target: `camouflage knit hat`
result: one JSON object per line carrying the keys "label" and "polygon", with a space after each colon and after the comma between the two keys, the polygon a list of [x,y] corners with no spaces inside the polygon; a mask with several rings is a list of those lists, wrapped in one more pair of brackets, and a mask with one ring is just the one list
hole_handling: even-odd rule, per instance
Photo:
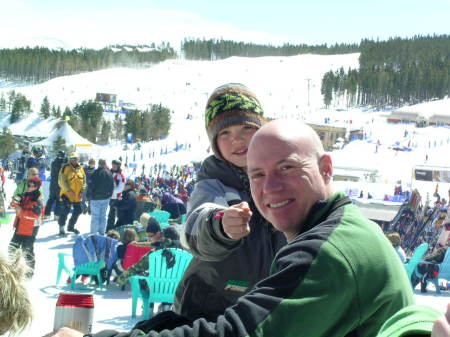
{"label": "camouflage knit hat", "polygon": [[215,89],[207,101],[205,112],[205,124],[211,147],[216,157],[223,159],[217,146],[216,142],[216,138],[219,131],[227,127],[234,125],[246,124],[255,126],[259,128],[264,124],[263,110],[260,103],[254,94],[247,87],[242,84],[236,83],[228,83]]}

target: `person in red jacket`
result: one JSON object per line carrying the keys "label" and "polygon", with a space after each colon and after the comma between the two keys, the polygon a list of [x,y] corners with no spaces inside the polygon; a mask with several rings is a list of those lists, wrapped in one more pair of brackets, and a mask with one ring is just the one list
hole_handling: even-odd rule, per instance
{"label": "person in red jacket", "polygon": [[37,176],[27,179],[27,190],[22,196],[19,203],[15,205],[16,215],[14,223],[15,232],[14,233],[10,243],[10,248],[22,248],[25,252],[28,265],[34,270],[35,261],[34,256],[34,243],[40,225],[43,219],[43,201],[42,195],[39,189],[42,183],[41,179]]}

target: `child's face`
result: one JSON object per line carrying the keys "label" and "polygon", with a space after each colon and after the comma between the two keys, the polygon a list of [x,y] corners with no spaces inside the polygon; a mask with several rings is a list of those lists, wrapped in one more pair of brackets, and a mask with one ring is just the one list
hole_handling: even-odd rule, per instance
{"label": "child's face", "polygon": [[223,158],[227,161],[233,164],[238,167],[243,168],[247,167],[247,152],[249,143],[252,137],[257,130],[257,128],[253,126],[247,125],[234,125],[223,129],[218,133],[217,138],[217,145],[220,152]]}

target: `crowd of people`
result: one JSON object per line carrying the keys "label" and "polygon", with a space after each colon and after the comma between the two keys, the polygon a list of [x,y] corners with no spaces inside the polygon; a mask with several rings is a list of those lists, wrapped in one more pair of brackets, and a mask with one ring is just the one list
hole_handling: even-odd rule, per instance
{"label": "crowd of people", "polygon": [[24,172],[16,171],[15,181],[16,188],[8,206],[16,210],[14,225],[15,230],[10,246],[24,249],[31,268],[34,269],[34,243],[40,226],[45,219],[52,219],[52,213],[59,226],[59,236],[66,236],[66,231],[77,235],[81,233],[76,227],[80,215],[87,212],[90,216],[90,234],[105,235],[107,231],[139,221],[140,214],[158,208],[169,211],[172,219],[177,220],[186,212],[186,203],[192,190],[191,183],[195,176],[195,170],[187,166],[180,167],[174,166],[168,171],[162,171],[163,167],[155,165],[154,172],[159,174],[151,177],[143,175],[127,179],[122,169],[120,160],[112,160],[110,169],[106,160],[101,158],[97,161],[91,157],[86,165],[81,164],[79,156],[75,151],[67,154],[63,151],[58,151],[50,166],[49,189],[47,202],[44,206],[43,183],[45,176],[45,166],[41,148],[34,146],[30,157],[25,150],[23,156],[17,161],[23,164]]}
{"label": "crowd of people", "polygon": [[[91,228],[99,233],[131,220],[130,209],[136,217],[136,191],[150,191],[156,205],[163,207],[183,200],[181,195],[173,195],[175,199],[164,197],[168,191],[160,188],[167,184],[173,191],[187,191],[187,217],[181,240],[184,246],[194,257],[177,288],[173,312],[162,313],[136,327],[130,332],[103,331],[86,335],[98,337],[153,336],[412,336],[419,335],[450,336],[450,310],[438,319],[440,313],[415,305],[411,285],[398,254],[377,224],[365,218],[345,194],[333,189],[333,159],[324,150],[318,135],[307,125],[291,121],[265,121],[263,109],[257,97],[245,85],[230,83],[216,89],[208,100],[205,113],[205,123],[213,155],[203,161],[192,190],[185,184],[175,190],[172,181],[159,177],[136,180],[126,179],[120,169],[120,161],[113,162],[111,171],[107,169],[105,161],[99,159],[99,168],[93,171],[86,195],[90,202],[90,210],[97,218]],[[74,232],[86,188],[87,175],[78,162],[76,154],[70,154],[68,163],[61,167],[58,179],[61,206],[58,220],[61,234],[67,217],[66,209],[74,208],[67,230]],[[179,240],[173,231],[163,231],[144,211],[138,220],[145,225],[151,248],[179,247]],[[148,253],[139,262],[117,277],[122,285],[130,275],[143,271]],[[82,337],[84,333],[68,328],[62,328],[47,336],[64,337]],[[127,230],[126,247],[136,239],[136,233]],[[97,188],[94,178],[102,176],[101,188]],[[103,211],[94,210],[96,201],[101,201]],[[26,185],[30,194],[39,187]],[[421,322],[420,331],[412,322]],[[111,209],[107,218],[107,203]]]}

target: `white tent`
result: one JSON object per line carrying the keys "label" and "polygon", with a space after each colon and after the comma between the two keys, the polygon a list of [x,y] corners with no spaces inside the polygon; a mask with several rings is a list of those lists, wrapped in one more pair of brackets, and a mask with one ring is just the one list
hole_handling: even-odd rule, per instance
{"label": "white tent", "polygon": [[35,145],[53,146],[54,142],[60,137],[65,140],[66,146],[96,146],[92,143],[78,134],[66,121],[59,121],[55,126],[53,130],[49,136],[45,139],[41,141],[34,143]]}

